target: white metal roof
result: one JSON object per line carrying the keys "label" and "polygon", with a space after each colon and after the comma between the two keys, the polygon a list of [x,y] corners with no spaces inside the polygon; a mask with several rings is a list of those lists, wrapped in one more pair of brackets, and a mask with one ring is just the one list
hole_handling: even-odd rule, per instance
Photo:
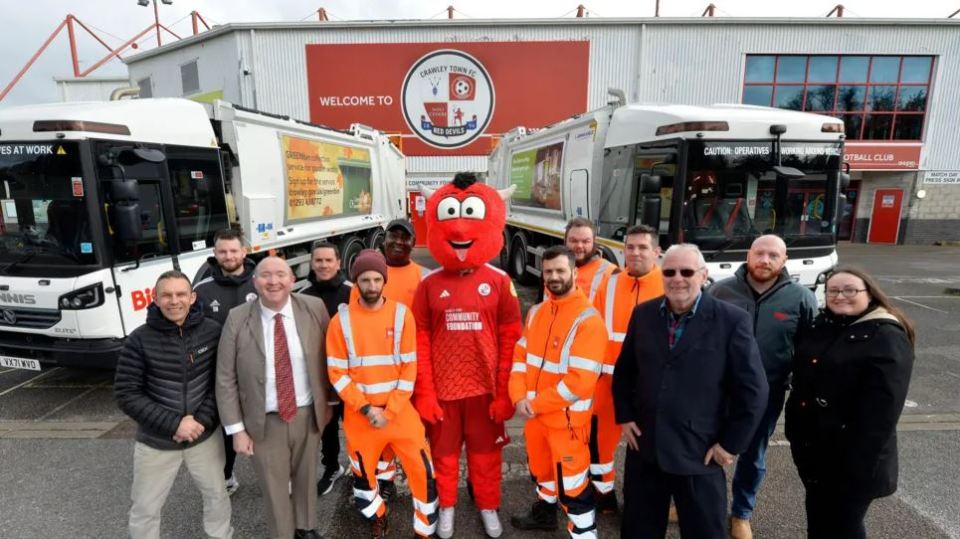
{"label": "white metal roof", "polygon": [[217,147],[217,141],[203,105],[190,100],[173,98],[137,99],[100,102],[72,102],[31,105],[5,108],[0,109],[0,141],[27,140],[46,140],[54,138],[54,132],[33,132],[33,123],[39,120],[72,120],[124,125],[129,129],[131,135],[120,135],[95,132],[64,132],[64,139],[82,139],[87,138],[123,140],[151,143],[206,147]]}
{"label": "white metal roof", "polygon": [[[772,139],[769,129],[772,124],[782,124],[787,126],[787,132],[782,136],[786,140],[840,140],[841,133],[822,133],[823,124],[829,122],[836,123],[840,121],[835,118],[808,113],[773,108],[734,104],[716,104],[707,106],[644,104],[630,104],[615,109],[604,146],[613,147],[659,138],[664,139],[675,138],[677,134],[656,136],[657,127],[685,122],[716,121],[726,121],[729,125],[729,131],[714,131],[704,132],[704,138],[715,139]],[[693,132],[686,132],[687,137]]]}

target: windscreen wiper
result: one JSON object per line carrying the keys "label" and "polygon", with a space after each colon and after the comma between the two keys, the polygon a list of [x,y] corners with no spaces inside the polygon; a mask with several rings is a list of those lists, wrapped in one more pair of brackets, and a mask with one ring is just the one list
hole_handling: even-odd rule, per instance
{"label": "windscreen wiper", "polygon": [[20,258],[0,268],[0,272],[9,275],[11,270],[12,270],[19,265],[27,262],[37,255],[40,251],[35,250],[26,253]]}

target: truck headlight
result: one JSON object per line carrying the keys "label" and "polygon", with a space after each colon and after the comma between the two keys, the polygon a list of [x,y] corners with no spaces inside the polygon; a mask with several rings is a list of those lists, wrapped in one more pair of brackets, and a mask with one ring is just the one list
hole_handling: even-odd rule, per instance
{"label": "truck headlight", "polygon": [[58,303],[61,309],[68,310],[74,310],[87,309],[97,307],[104,303],[104,296],[102,283],[98,283],[77,290],[64,295],[59,298]]}

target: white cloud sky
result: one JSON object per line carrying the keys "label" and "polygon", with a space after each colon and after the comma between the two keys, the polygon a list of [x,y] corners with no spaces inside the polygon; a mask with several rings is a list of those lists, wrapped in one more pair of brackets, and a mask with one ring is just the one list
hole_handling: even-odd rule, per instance
{"label": "white cloud sky", "polygon": [[[294,21],[314,18],[318,7],[325,7],[333,20],[419,19],[435,18],[440,22],[446,15],[445,8],[452,4],[457,11],[456,18],[483,18],[572,17],[579,3],[584,4],[593,17],[645,17],[653,15],[655,0],[528,0],[516,1],[494,0],[175,0],[172,5],[160,5],[160,22],[182,36],[191,33],[189,12],[196,9],[209,23]],[[69,12],[96,31],[111,46],[118,46],[153,22],[153,9],[140,7],[135,0],[8,0],[2,4],[7,8],[0,26],[0,90],[10,82],[44,41]],[[864,18],[943,18],[960,8],[960,0],[802,0],[714,0],[720,17],[823,17],[840,1],[846,8],[846,16]],[[65,29],[0,105],[5,106],[58,100],[53,77],[72,77],[67,35]],[[702,13],[710,0],[661,0],[660,15],[664,17],[696,17]],[[81,71],[91,66],[108,52],[78,26],[77,37]],[[113,59],[90,76],[124,76],[127,68]],[[156,46],[153,34],[141,40],[141,50]],[[173,39],[165,34],[163,40]]]}

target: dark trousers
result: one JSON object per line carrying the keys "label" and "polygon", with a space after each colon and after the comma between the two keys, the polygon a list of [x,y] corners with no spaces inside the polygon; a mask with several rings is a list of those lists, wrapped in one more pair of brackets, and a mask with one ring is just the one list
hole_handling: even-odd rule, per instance
{"label": "dark trousers", "polygon": [[657,539],[665,537],[667,527],[670,501],[672,497],[676,506],[681,534],[684,539],[718,539],[727,537],[726,520],[727,497],[725,475],[722,468],[717,467],[716,472],[702,475],[677,475],[666,473],[655,463],[644,461],[637,452],[627,449],[623,483],[624,504],[621,531],[622,539]]}
{"label": "dark trousers", "polygon": [[224,444],[225,461],[224,472],[224,477],[225,481],[230,479],[234,473],[234,467],[237,455],[233,443],[233,435],[227,435],[225,431],[221,428],[221,432],[223,436]]}
{"label": "dark trousers", "polygon": [[339,432],[340,422],[343,418],[344,406],[343,402],[332,407],[332,417],[322,432],[321,441],[321,462],[324,467],[324,474],[329,470],[336,469],[339,464],[340,444]]}
{"label": "dark trousers", "polygon": [[864,518],[872,500],[852,498],[839,492],[840,489],[825,486],[806,490],[805,504],[807,517],[807,535],[809,539],[863,539],[867,537],[864,524]]}

